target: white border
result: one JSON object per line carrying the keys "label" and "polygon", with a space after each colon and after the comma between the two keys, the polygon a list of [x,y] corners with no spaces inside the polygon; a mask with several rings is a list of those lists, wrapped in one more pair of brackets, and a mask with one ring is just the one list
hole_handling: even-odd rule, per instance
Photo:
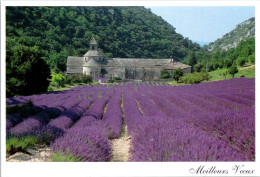
{"label": "white border", "polygon": [[[53,176],[74,177],[99,176],[187,176],[191,175],[188,171],[192,168],[197,168],[202,165],[205,165],[205,169],[209,168],[216,165],[216,169],[228,170],[230,174],[220,175],[216,176],[238,176],[232,172],[233,165],[244,165],[244,169],[256,170],[253,176],[260,176],[260,170],[258,169],[260,166],[259,154],[260,152],[257,148],[259,145],[259,130],[256,128],[256,156],[256,162],[147,162],[143,163],[129,162],[113,162],[85,163],[81,162],[75,163],[61,163],[51,162],[53,163],[41,162],[36,163],[34,162],[21,162],[17,163],[13,162],[6,162],[5,155],[5,114],[5,37],[5,6],[101,6],[99,5],[106,6],[255,6],[256,28],[256,66],[258,66],[258,59],[260,55],[257,50],[257,46],[260,46],[259,38],[258,36],[260,27],[257,21],[260,17],[260,1],[22,1],[2,1],[1,4],[1,79],[1,150],[2,153],[1,158],[1,169],[3,172],[2,177],[17,177],[15,176],[24,177],[49,177]],[[256,126],[259,127],[259,121],[257,118],[260,110],[256,109]],[[259,93],[256,92],[256,106],[259,107],[258,104]],[[256,78],[259,77],[258,67],[256,67]],[[215,176],[213,175],[205,175],[202,174],[198,175],[192,175],[195,176]],[[256,91],[259,88],[256,83]]]}

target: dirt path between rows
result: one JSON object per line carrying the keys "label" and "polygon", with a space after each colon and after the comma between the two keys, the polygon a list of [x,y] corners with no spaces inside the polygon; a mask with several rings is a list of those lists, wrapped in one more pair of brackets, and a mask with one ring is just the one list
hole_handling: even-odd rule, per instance
{"label": "dirt path between rows", "polygon": [[129,155],[130,157],[129,151],[130,147],[131,137],[127,135],[127,128],[125,124],[123,126],[123,130],[121,136],[117,139],[115,139],[111,140],[113,155],[111,162],[124,162],[128,161]]}

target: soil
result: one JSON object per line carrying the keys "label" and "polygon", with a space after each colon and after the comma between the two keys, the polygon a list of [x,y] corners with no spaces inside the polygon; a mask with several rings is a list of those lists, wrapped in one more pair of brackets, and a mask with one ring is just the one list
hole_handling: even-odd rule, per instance
{"label": "soil", "polygon": [[255,67],[255,65],[250,65],[252,66],[247,66],[239,68],[241,70],[250,69]]}
{"label": "soil", "polygon": [[123,127],[123,131],[121,136],[119,137],[121,138],[111,140],[112,148],[113,152],[113,156],[111,161],[114,162],[124,162],[128,161],[129,155],[130,157],[129,151],[130,147],[131,137],[127,135],[127,128],[125,124]]}
{"label": "soil", "polygon": [[51,162],[51,156],[52,152],[49,148],[45,147],[46,148],[42,148],[35,150],[37,149],[32,149],[30,148],[26,150],[26,153],[20,152],[18,152],[10,156],[7,156],[7,157],[6,161],[9,162]]}

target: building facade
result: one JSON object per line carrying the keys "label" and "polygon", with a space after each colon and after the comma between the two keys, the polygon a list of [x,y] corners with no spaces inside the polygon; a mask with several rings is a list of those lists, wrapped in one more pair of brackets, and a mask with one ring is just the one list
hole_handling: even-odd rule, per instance
{"label": "building facade", "polygon": [[111,78],[118,77],[124,80],[132,79],[149,81],[150,80],[159,80],[161,75],[161,71],[166,69],[171,75],[175,69],[180,68],[182,69],[184,73],[191,73],[191,66],[186,65],[179,62],[175,62],[172,58],[168,59],[154,59],[132,58],[109,58],[102,52],[98,48],[98,44],[94,38],[89,42],[89,51],[81,57],[72,56],[68,56],[67,61],[67,75],[75,74],[80,75],[84,74],[86,75],[90,75],[94,78],[101,77],[107,78]]}

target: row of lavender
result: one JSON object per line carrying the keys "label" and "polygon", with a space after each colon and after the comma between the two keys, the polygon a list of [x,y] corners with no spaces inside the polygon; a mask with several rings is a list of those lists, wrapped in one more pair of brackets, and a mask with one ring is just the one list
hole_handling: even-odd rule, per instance
{"label": "row of lavender", "polygon": [[[20,123],[14,120],[7,130],[11,135],[22,136],[30,134],[37,134],[43,139],[49,139],[52,150],[66,154],[71,154],[82,161],[111,161],[112,151],[108,139],[119,137],[122,130],[122,115],[127,126],[128,132],[132,137],[131,154],[130,161],[245,161],[254,160],[255,147],[254,140],[254,79],[239,78],[226,81],[216,82],[187,86],[171,87],[154,83],[130,83],[111,86],[103,85],[78,87],[65,92],[29,97],[39,109],[37,114],[29,117]],[[121,101],[123,97],[123,102],[121,111]]]}
{"label": "row of lavender", "polygon": [[[37,106],[42,109],[37,114],[21,119],[21,121],[11,121],[15,119],[7,118],[7,134],[9,137],[16,136],[20,137],[25,136],[33,136],[37,135],[39,139],[51,144],[51,147],[56,153],[71,154],[81,161],[109,161],[112,156],[112,151],[108,138],[117,138],[120,136],[122,128],[121,95],[121,86],[113,86],[102,85],[98,86],[78,87],[54,96],[53,94],[41,96],[43,95],[35,96],[31,100],[35,106]],[[8,117],[16,117],[20,115],[8,115]]]}
{"label": "row of lavender", "polygon": [[[43,139],[48,137],[48,141],[51,141],[57,137],[62,135],[64,132],[61,125],[67,127],[71,126],[74,121],[80,116],[89,103],[94,102],[92,101],[98,97],[95,94],[99,93],[95,87],[91,86],[84,86],[82,87],[77,87],[68,91],[57,93],[40,95],[36,96],[30,96],[30,101],[32,101],[35,107],[39,108],[40,112],[34,115],[21,117],[20,115],[7,115],[7,135],[9,139],[9,137],[18,136],[18,137],[31,135],[32,136],[36,135]],[[7,105],[10,100],[9,98],[7,101]],[[105,87],[103,90],[106,91]]]}
{"label": "row of lavender", "polygon": [[227,81],[215,82],[195,85],[191,86],[169,87],[145,87],[137,85],[124,88],[124,107],[126,122],[129,133],[133,136],[130,161],[251,161],[255,158],[254,99],[254,79],[239,78]]}

